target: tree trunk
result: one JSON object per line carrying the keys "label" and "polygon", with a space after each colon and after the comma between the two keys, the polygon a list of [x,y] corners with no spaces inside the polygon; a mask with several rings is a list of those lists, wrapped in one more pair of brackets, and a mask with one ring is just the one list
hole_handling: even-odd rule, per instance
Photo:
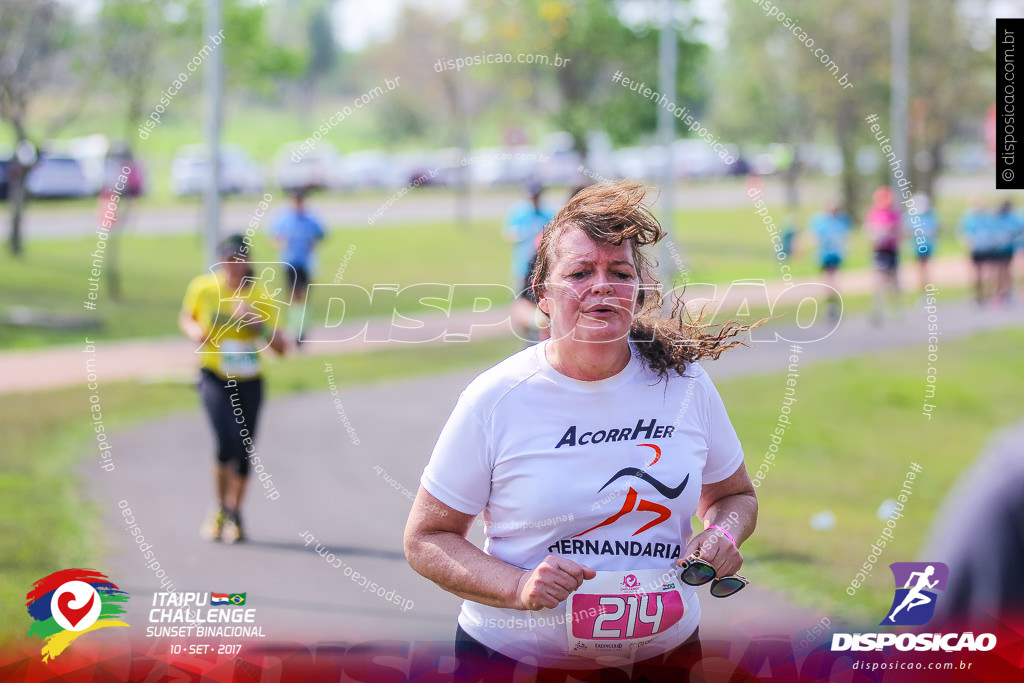
{"label": "tree trunk", "polygon": [[25,187],[25,178],[27,170],[15,157],[10,166],[8,197],[10,213],[9,250],[12,255],[20,257],[23,252],[22,229],[22,223],[26,192]]}
{"label": "tree trunk", "polygon": [[938,179],[944,169],[944,141],[940,140],[935,140],[930,147],[931,166],[927,173],[922,174],[922,182],[920,191],[929,197],[934,208],[936,199],[935,192]]}
{"label": "tree trunk", "polygon": [[859,183],[851,125],[851,116],[847,107],[841,107],[836,118],[836,131],[837,143],[840,149],[842,160],[841,185],[843,209],[855,222],[859,221],[860,213],[858,203],[858,193]]}
{"label": "tree trunk", "polygon": [[800,161],[798,146],[794,144],[792,147],[792,154],[789,165],[785,170],[784,178],[785,182],[786,192],[787,209],[789,213],[795,215],[799,209],[800,205],[799,191]]}

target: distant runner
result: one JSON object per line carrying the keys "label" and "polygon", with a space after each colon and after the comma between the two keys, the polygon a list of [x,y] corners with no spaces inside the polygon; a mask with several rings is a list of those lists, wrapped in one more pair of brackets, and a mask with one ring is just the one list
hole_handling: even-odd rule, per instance
{"label": "distant runner", "polygon": [[218,504],[200,531],[205,538],[233,543],[245,539],[240,511],[250,467],[250,457],[255,451],[254,442],[263,394],[262,370],[260,352],[268,346],[281,355],[286,350],[283,336],[275,332],[282,310],[288,303],[282,287],[267,286],[274,280],[274,269],[267,267],[256,278],[247,256],[248,250],[239,234],[225,240],[219,252],[221,262],[215,272],[196,277],[189,284],[179,317],[179,327],[196,345],[200,366],[199,393],[216,437],[215,490]]}
{"label": "distant runner", "polygon": [[314,249],[325,236],[322,220],[309,211],[306,205],[307,190],[301,189],[292,193],[292,206],[278,213],[271,228],[271,237],[279,249],[279,260],[290,265],[291,269],[285,269],[288,283],[293,294],[292,305],[288,310],[287,328],[296,342],[296,347],[300,344],[301,326],[307,289],[315,266]]}
{"label": "distant runner", "polygon": [[511,285],[517,296],[512,307],[512,320],[518,336],[531,342],[539,341],[543,337],[537,318],[536,302],[530,289],[528,280],[543,230],[554,216],[554,211],[542,204],[543,187],[537,183],[532,183],[527,186],[529,201],[520,202],[513,206],[509,213],[502,233],[505,240],[512,243]]}
{"label": "distant runner", "polygon": [[894,315],[898,317],[901,313],[900,289],[898,276],[901,235],[901,215],[894,205],[892,191],[888,186],[878,187],[873,196],[873,202],[867,213],[865,228],[873,247],[877,281],[872,317],[874,324],[881,324],[884,320],[887,307],[887,299]]}
{"label": "distant runner", "polygon": [[916,226],[908,215],[906,222],[906,227],[911,239],[911,245],[918,264],[918,270],[919,288],[923,296],[927,285],[932,282],[929,273],[929,263],[935,248],[935,241],[939,230],[938,219],[928,195],[917,195],[915,199],[918,220]]}
{"label": "distant runner", "polygon": [[838,298],[838,284],[836,275],[846,255],[848,238],[852,225],[851,219],[842,209],[839,201],[831,201],[826,211],[815,214],[811,219],[809,230],[816,237],[819,262],[826,284],[834,290],[830,295],[827,303],[828,319],[837,320],[840,313],[840,302]]}

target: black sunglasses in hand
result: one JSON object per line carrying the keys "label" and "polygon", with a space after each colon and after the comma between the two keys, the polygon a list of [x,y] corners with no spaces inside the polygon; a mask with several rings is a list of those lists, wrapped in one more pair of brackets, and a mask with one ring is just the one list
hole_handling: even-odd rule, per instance
{"label": "black sunglasses in hand", "polygon": [[711,595],[717,598],[724,598],[735,594],[749,584],[749,580],[738,574],[716,578],[716,571],[712,565],[706,561],[696,557],[692,557],[679,564],[679,575],[683,582],[692,586],[699,586],[711,582]]}

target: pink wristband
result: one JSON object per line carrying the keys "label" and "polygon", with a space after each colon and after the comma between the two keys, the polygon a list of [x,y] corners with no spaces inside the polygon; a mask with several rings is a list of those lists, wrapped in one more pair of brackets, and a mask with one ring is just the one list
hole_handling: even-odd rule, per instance
{"label": "pink wristband", "polygon": [[706,530],[712,529],[716,529],[720,531],[731,541],[734,546],[738,548],[738,545],[735,540],[733,536],[724,528],[720,526],[716,525],[709,525]]}

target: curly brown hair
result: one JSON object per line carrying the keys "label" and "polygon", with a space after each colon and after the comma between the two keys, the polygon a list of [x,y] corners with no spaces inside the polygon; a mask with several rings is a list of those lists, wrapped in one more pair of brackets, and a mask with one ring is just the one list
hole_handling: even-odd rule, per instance
{"label": "curly brown hair", "polygon": [[629,334],[643,362],[661,378],[668,379],[670,371],[685,372],[687,364],[706,358],[716,359],[726,350],[746,343],[736,337],[764,323],[767,318],[748,326],[726,321],[716,332],[703,322],[703,313],[689,321],[681,293],[677,296],[670,314],[666,317],[662,312],[664,302],[658,281],[653,274],[655,263],[644,251],[644,247],[657,243],[667,235],[644,201],[649,188],[641,184],[620,180],[592,185],[578,192],[556,215],[544,231],[531,280],[535,294],[542,295],[558,256],[556,247],[563,234],[574,229],[582,230],[591,240],[616,246],[628,241],[640,281],[637,300],[640,312],[633,318]]}

